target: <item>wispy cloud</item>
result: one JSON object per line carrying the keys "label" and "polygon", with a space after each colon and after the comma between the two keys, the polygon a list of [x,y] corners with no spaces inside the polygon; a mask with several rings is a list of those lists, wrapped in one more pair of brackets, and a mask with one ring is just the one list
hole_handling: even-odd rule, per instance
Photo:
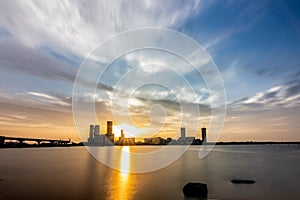
{"label": "wispy cloud", "polygon": [[[28,92],[29,95],[34,95],[32,96],[40,97],[41,99],[46,101],[46,102],[62,105],[66,106],[70,106],[70,102],[63,101],[63,100],[57,97],[49,95],[49,94],[42,93],[36,92]],[[71,98],[66,98],[69,99]]]}
{"label": "wispy cloud", "polygon": [[262,92],[260,92],[251,97],[247,97],[232,103],[230,106],[235,109],[239,110],[239,109],[243,110],[244,109],[256,109],[260,110],[271,109],[277,107],[296,107],[300,106],[300,81],[298,76],[298,79],[292,80],[289,81],[282,85],[277,86],[273,87],[266,91]]}

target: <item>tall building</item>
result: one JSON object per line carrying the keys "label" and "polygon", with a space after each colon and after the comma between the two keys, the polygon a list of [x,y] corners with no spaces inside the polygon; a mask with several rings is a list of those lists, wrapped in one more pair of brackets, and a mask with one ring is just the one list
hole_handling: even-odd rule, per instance
{"label": "tall building", "polygon": [[181,135],[180,139],[179,137],[180,144],[186,144],[186,138],[185,127],[181,127],[180,129]]}
{"label": "tall building", "polygon": [[[94,126],[92,125],[90,125],[90,129],[89,140],[90,140],[92,141],[94,137]],[[89,141],[89,142],[90,142],[91,141]]]}
{"label": "tall building", "polygon": [[160,144],[162,138],[160,137],[154,137],[152,138],[144,138],[144,143],[147,144],[152,144],[156,145]]}
{"label": "tall building", "polygon": [[135,143],[135,138],[127,138],[125,137],[124,130],[121,130],[121,137],[119,137],[119,145],[134,145]]}
{"label": "tall building", "polygon": [[124,130],[122,128],[121,133],[121,137],[124,138],[125,138]]}
{"label": "tall building", "polygon": [[93,144],[96,138],[99,134],[100,127],[99,125],[95,125],[94,127],[94,125],[90,125],[90,129],[88,141],[89,144]]}
{"label": "tall building", "polygon": [[100,135],[100,126],[99,125],[95,125],[94,128],[94,136]]}
{"label": "tall building", "polygon": [[100,134],[100,126],[98,125],[90,125],[90,131],[89,135],[88,142],[87,144],[93,146],[102,146],[113,145],[114,141],[114,134]]}
{"label": "tall building", "polygon": [[113,122],[111,121],[107,121],[107,131],[106,136],[110,142],[111,143],[107,145],[113,145],[114,143],[114,135],[112,131],[113,129]]}
{"label": "tall building", "polygon": [[112,132],[113,122],[111,121],[107,121],[107,134],[112,134]]}
{"label": "tall building", "polygon": [[186,137],[185,132],[185,127],[182,127],[180,128],[181,132],[181,138],[184,139],[185,139],[185,135]]}
{"label": "tall building", "polygon": [[125,137],[124,130],[121,130],[121,137],[119,137],[119,143],[120,145],[124,145],[125,143]]}
{"label": "tall building", "polygon": [[204,126],[202,129],[201,127],[202,135],[202,143],[206,143],[207,141],[206,133],[206,129]]}

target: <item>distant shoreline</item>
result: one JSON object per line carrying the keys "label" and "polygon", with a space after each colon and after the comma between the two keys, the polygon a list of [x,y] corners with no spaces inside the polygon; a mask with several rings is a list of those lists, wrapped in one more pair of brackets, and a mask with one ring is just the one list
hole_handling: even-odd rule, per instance
{"label": "distant shoreline", "polygon": [[[244,142],[226,142],[208,143],[202,145],[300,145],[300,141],[294,142],[276,142],[272,141],[266,142],[261,142],[248,141]],[[88,146],[90,145],[84,145],[84,143],[80,142],[82,143],[76,143],[68,144],[64,146],[60,146],[52,145],[54,146],[49,145],[45,145],[27,144],[23,146],[15,145],[17,146],[5,145],[0,147],[0,149],[15,148],[40,148],[59,147],[63,147],[61,148],[70,147],[84,146]],[[135,144],[133,145],[109,145],[112,146],[166,146],[167,144]],[[171,146],[201,146],[201,144],[189,144],[183,145],[185,144],[179,145],[181,144],[169,144]],[[91,147],[103,147],[105,146],[89,146]]]}
{"label": "distant shoreline", "polygon": [[275,142],[271,141],[265,142],[257,142],[251,141],[247,141],[245,142],[217,142],[216,145],[251,145],[262,144],[260,145],[269,144],[298,144],[299,146],[300,142],[300,141],[292,142]]}

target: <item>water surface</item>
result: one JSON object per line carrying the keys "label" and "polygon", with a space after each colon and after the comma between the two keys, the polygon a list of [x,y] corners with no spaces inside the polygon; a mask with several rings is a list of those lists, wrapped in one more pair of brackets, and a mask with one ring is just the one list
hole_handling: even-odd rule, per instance
{"label": "water surface", "polygon": [[[237,146],[215,146],[212,152],[204,159],[198,159],[199,146],[193,146],[175,162],[169,166],[157,171],[140,174],[122,173],[104,165],[92,157],[84,147],[56,148],[0,149],[0,189],[1,199],[100,199],[144,199],[185,199],[182,192],[182,188],[186,183],[192,181],[207,183],[209,193],[208,198],[213,199],[299,199],[300,193],[300,145],[249,145]],[[111,155],[118,159],[121,167],[129,170],[135,162],[125,155]],[[123,148],[130,151],[142,152],[155,150],[159,146],[132,146]],[[252,185],[239,185],[231,184],[230,179],[252,179],[257,182]],[[98,147],[104,151],[109,151],[109,147]],[[173,146],[169,148],[180,148],[180,146]],[[152,161],[145,161],[145,165]],[[163,156],[156,159],[165,159]]]}

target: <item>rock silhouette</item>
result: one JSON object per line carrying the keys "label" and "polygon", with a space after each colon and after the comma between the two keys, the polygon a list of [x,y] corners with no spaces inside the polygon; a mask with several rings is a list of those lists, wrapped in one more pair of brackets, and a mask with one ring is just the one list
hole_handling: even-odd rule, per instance
{"label": "rock silhouette", "polygon": [[186,197],[197,197],[206,198],[208,193],[207,185],[203,183],[194,183],[190,182],[186,184],[183,189],[183,192]]}
{"label": "rock silhouette", "polygon": [[240,179],[235,179],[231,180],[232,183],[237,184],[253,184],[256,182],[254,180]]}

